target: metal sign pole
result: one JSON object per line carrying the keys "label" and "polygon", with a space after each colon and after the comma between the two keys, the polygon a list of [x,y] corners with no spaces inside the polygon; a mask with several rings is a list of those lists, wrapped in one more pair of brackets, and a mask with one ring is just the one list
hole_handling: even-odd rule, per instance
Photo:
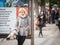
{"label": "metal sign pole", "polygon": [[34,0],[29,0],[29,14],[31,17],[31,45],[34,45],[34,15],[33,12],[34,14],[33,10],[35,10],[33,8],[34,4],[33,6],[34,2]]}
{"label": "metal sign pole", "polygon": [[32,36],[31,41],[31,45],[34,45],[34,0],[31,0],[32,4],[31,2],[31,32]]}

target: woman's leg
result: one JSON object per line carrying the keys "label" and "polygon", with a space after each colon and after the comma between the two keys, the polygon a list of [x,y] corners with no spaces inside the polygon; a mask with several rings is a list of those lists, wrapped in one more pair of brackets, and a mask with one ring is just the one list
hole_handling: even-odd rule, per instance
{"label": "woman's leg", "polygon": [[21,36],[18,35],[17,37],[18,45],[20,45]]}
{"label": "woman's leg", "polygon": [[39,37],[41,33],[41,36],[43,36],[42,31],[42,27],[40,27]]}
{"label": "woman's leg", "polygon": [[24,42],[26,38],[26,36],[18,36],[18,45],[23,45]]}
{"label": "woman's leg", "polygon": [[60,32],[60,26],[58,26],[59,30]]}
{"label": "woman's leg", "polygon": [[42,32],[42,28],[41,26],[40,31],[41,36],[43,36]]}
{"label": "woman's leg", "polygon": [[60,32],[60,21],[58,21],[58,26]]}
{"label": "woman's leg", "polygon": [[24,42],[26,38],[26,36],[22,36],[21,39],[21,45],[23,45]]}

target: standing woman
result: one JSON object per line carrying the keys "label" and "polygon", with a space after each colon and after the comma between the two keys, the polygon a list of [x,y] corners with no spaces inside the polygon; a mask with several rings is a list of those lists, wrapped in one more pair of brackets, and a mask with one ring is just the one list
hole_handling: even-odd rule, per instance
{"label": "standing woman", "polygon": [[59,19],[58,21],[59,17],[60,19],[59,10],[56,9],[55,14],[55,22],[57,26]]}
{"label": "standing woman", "polygon": [[29,19],[27,14],[26,16],[26,13],[24,9],[25,8],[23,8],[19,9],[19,10],[18,14],[19,13],[17,21],[17,25],[16,25],[18,30],[18,34],[17,39],[18,37],[17,42],[18,40],[18,45],[23,45],[24,42],[26,38],[28,30],[27,30],[29,26],[28,20]]}
{"label": "standing woman", "polygon": [[56,23],[55,22],[55,8],[53,8],[52,7],[51,12],[52,24]]}

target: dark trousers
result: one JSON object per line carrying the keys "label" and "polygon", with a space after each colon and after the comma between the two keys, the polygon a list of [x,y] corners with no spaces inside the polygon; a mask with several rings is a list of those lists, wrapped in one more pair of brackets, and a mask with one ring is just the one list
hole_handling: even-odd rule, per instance
{"label": "dark trousers", "polygon": [[59,30],[60,32],[60,26],[58,26]]}
{"label": "dark trousers", "polygon": [[39,32],[39,37],[40,35],[41,33],[41,36],[43,36],[42,31],[42,26],[39,26],[40,31]]}
{"label": "dark trousers", "polygon": [[24,42],[26,38],[26,36],[21,36],[19,34],[17,38],[19,39],[17,39],[18,43],[18,45],[23,45]]}
{"label": "dark trousers", "polygon": [[60,30],[60,24],[58,24],[59,32]]}
{"label": "dark trousers", "polygon": [[54,25],[55,21],[55,18],[53,16],[52,18],[52,22]]}
{"label": "dark trousers", "polygon": [[60,21],[58,21],[58,26],[60,32]]}

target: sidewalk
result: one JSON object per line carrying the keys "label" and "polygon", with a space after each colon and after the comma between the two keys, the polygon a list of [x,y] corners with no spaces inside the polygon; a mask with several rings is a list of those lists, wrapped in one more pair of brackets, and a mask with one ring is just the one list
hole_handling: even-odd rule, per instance
{"label": "sidewalk", "polygon": [[55,25],[50,24],[52,25],[47,25],[47,27],[44,27],[43,30],[43,37],[38,37],[39,30],[35,30],[34,33],[35,31],[34,36],[35,34],[34,38],[34,41],[35,45],[51,45],[53,41],[54,41],[57,36],[59,31],[58,30],[57,26],[54,24]]}
{"label": "sidewalk", "polygon": [[[47,24],[46,27],[43,28],[43,37],[38,37],[39,30],[34,30],[34,45],[60,45],[60,33],[57,26],[54,24],[49,24],[51,25]],[[0,45],[17,45],[17,40],[8,40],[4,39],[5,40],[1,41],[2,39],[0,39]],[[26,39],[23,45],[31,45],[31,39]]]}
{"label": "sidewalk", "polygon": [[[16,39],[12,40],[8,40],[4,39],[5,40],[1,39],[0,40],[0,45],[17,45],[17,40]],[[31,45],[31,39],[26,39],[23,45]]]}

